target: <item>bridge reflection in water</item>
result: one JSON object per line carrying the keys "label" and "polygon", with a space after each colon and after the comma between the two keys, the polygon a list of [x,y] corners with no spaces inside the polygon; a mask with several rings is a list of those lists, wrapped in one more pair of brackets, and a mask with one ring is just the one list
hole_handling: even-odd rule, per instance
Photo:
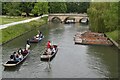
{"label": "bridge reflection in water", "polygon": [[[32,44],[31,51],[31,53],[25,61],[19,67],[14,70],[5,70],[5,72],[3,68],[3,72],[2,77],[5,78],[104,78],[108,77],[113,78],[117,78],[118,76],[118,49],[114,46],[111,47],[107,46],[101,46],[75,45],[73,40],[73,36],[75,35],[77,31],[83,31],[88,30],[89,27],[87,25],[73,24],[57,24],[49,23],[39,28],[35,29],[35,30],[28,33],[22,36],[17,38],[10,42],[3,45],[3,53],[2,58],[3,56],[3,61],[4,63],[7,59],[8,60],[10,54],[15,50],[16,50],[21,47],[24,47],[24,43],[25,44],[27,39],[30,38],[36,34],[38,30],[42,31],[45,36],[44,40],[40,43],[36,44]],[[51,63],[51,67],[52,67],[50,72],[47,72],[46,67],[46,63],[40,61],[40,55],[44,49],[45,47],[45,45],[48,40],[51,40],[53,44],[54,43],[57,43],[59,47],[58,52],[56,55],[56,56]]]}

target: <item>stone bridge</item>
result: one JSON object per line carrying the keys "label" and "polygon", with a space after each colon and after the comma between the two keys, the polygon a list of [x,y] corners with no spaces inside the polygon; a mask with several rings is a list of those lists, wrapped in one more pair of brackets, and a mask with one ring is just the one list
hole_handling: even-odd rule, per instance
{"label": "stone bridge", "polygon": [[73,18],[75,22],[79,22],[84,18],[85,18],[89,21],[88,15],[86,14],[80,14],[66,13],[59,13],[57,14],[49,14],[48,16],[48,20],[49,22],[56,18],[60,20],[61,22],[65,22],[67,19],[72,18]]}

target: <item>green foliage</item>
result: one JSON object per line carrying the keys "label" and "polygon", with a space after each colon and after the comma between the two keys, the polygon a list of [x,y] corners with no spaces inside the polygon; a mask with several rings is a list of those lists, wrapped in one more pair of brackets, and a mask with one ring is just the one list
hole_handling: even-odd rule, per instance
{"label": "green foliage", "polygon": [[29,14],[32,13],[35,15],[33,16],[37,16],[41,14],[45,14],[48,13],[48,9],[49,11],[49,13],[67,13],[65,12],[72,13],[82,13],[86,12],[85,13],[87,12],[87,8],[89,7],[89,2],[48,2],[50,3],[46,2],[8,2],[10,3],[6,2],[3,2],[2,5],[2,14],[4,15],[17,16],[23,14],[21,13],[26,13],[27,16],[31,15]]}
{"label": "green foliage", "polygon": [[49,13],[65,13],[67,11],[67,7],[65,2],[49,2]]}
{"label": "green foliage", "polygon": [[93,2],[95,3],[90,3],[90,8],[88,9],[88,13],[90,21],[90,28],[92,31],[101,32],[107,32],[112,31],[117,29],[118,23],[117,25],[118,21],[118,3],[116,2],[117,3],[113,2],[115,3],[110,2],[112,3],[108,2],[110,3],[105,2],[107,3],[103,2],[105,3],[101,2],[102,3],[97,3]]}
{"label": "green foliage", "polygon": [[116,31],[108,32],[106,33],[108,37],[110,37],[114,40],[118,42],[119,40],[119,38],[117,34],[120,32],[118,30],[114,30]]}
{"label": "green foliage", "polygon": [[28,17],[29,15],[29,14],[32,10],[34,7],[35,2],[21,2],[20,5],[20,7],[19,7],[21,11],[21,12],[25,12],[27,15]]}
{"label": "green foliage", "polygon": [[109,5],[109,9],[107,9],[104,13],[104,23],[107,30],[108,31],[112,31],[116,29],[117,29],[118,23],[118,3],[110,3]]}
{"label": "green foliage", "polygon": [[39,3],[35,3],[35,5],[33,9],[32,8],[32,13],[35,15],[41,14],[44,13],[42,14],[48,13],[48,3],[46,2],[37,2]]}
{"label": "green foliage", "polygon": [[23,14],[21,13],[26,13],[27,16],[31,15],[29,14],[32,13],[36,16],[37,15],[38,17],[38,14],[44,13],[42,14],[48,13],[48,3],[46,2],[8,2],[10,3],[6,2],[3,2],[2,5],[2,13],[3,15],[16,16]]}
{"label": "green foliage", "polygon": [[70,13],[87,13],[87,8],[89,8],[89,2],[68,2],[66,3],[67,7],[67,12]]}
{"label": "green foliage", "polygon": [[6,13],[8,13],[7,7],[5,2],[3,3],[2,4],[2,15],[6,15]]}
{"label": "green foliage", "polygon": [[65,12],[70,13],[86,13],[87,11],[88,6],[89,8],[89,2],[65,2],[67,3],[63,2],[49,2],[49,13],[67,13]]}
{"label": "green foliage", "polygon": [[16,16],[20,15],[20,11],[19,6],[20,8],[20,3],[18,2],[13,2],[15,3],[10,2],[8,3],[2,3],[2,14],[7,14],[11,16],[15,16],[16,14]]}
{"label": "green foliage", "polygon": [[93,2],[95,3],[90,3],[90,8],[88,10],[89,19],[90,23],[90,29],[93,31],[99,32],[103,32],[105,33],[114,40],[118,42],[120,45],[120,37],[117,35],[120,35],[119,33],[120,29],[119,23],[120,24],[118,21],[120,21],[120,16],[118,15],[120,12],[120,1],[119,3],[117,2],[111,2],[107,3],[109,2],[104,3],[106,2],[97,3]]}

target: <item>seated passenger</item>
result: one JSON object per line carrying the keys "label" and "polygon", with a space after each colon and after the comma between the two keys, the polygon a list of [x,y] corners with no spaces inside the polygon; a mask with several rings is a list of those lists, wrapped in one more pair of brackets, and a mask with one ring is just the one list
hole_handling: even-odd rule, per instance
{"label": "seated passenger", "polygon": [[10,56],[10,61],[14,61],[16,57],[15,56],[16,52],[15,52],[11,55]]}
{"label": "seated passenger", "polygon": [[16,55],[15,61],[18,62],[20,61],[19,55]]}
{"label": "seated passenger", "polygon": [[52,48],[52,53],[55,53],[56,51],[54,45]]}
{"label": "seated passenger", "polygon": [[19,54],[19,59],[22,60],[23,59],[23,55],[21,54]]}
{"label": "seated passenger", "polygon": [[37,33],[36,38],[39,38],[39,34],[38,35]]}
{"label": "seated passenger", "polygon": [[18,53],[22,53],[24,51],[20,48],[18,51]]}
{"label": "seated passenger", "polygon": [[36,40],[36,36],[35,35],[32,39],[32,40]]}
{"label": "seated passenger", "polygon": [[25,49],[27,48],[25,48],[22,54],[27,54],[28,52],[29,51]]}
{"label": "seated passenger", "polygon": [[36,40],[39,40],[39,37],[36,37]]}
{"label": "seated passenger", "polygon": [[51,55],[52,52],[50,48],[48,48],[46,53],[47,55]]}

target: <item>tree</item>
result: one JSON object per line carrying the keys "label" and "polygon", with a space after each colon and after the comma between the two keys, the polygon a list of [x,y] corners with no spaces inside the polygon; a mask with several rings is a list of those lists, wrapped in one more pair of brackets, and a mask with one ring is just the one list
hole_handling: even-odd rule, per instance
{"label": "tree", "polygon": [[68,10],[67,9],[66,3],[62,2],[49,2],[49,13],[64,13]]}
{"label": "tree", "polygon": [[89,2],[68,2],[66,3],[67,7],[67,12],[70,13],[86,13],[87,12],[87,8],[89,8]]}
{"label": "tree", "polygon": [[4,2],[2,4],[2,15],[6,15],[6,14],[8,11],[6,5],[8,3]]}
{"label": "tree", "polygon": [[38,14],[43,14],[48,13],[48,3],[46,2],[37,2],[39,3],[35,3],[35,5],[33,9],[32,8],[32,13],[36,16],[38,16]]}
{"label": "tree", "polygon": [[91,3],[88,2],[82,2],[78,3],[78,5],[77,12],[80,13],[87,13],[87,9],[89,8],[89,4]]}
{"label": "tree", "polygon": [[118,25],[118,3],[114,3],[110,2],[112,3],[106,3],[108,2],[104,3],[100,2],[102,3],[97,3],[93,2],[95,3],[90,3],[90,9],[89,7],[88,11],[90,22],[90,29],[93,31],[102,32],[106,32],[116,30],[116,29]]}
{"label": "tree", "polygon": [[17,16],[20,15],[21,11],[20,13],[20,9],[19,6],[20,8],[20,3],[18,2],[10,2],[8,3],[7,1],[6,3],[2,3],[2,12],[3,10],[2,14],[4,15],[8,14],[7,15],[13,16]]}
{"label": "tree", "polygon": [[31,12],[34,7],[35,2],[21,2],[20,7],[21,12],[25,12],[27,15],[28,17],[30,12]]}
{"label": "tree", "polygon": [[116,29],[118,25],[117,22],[118,24],[118,3],[110,3],[109,5],[109,9],[108,9],[103,13],[104,15],[104,20],[105,26],[107,29],[107,31],[112,31]]}

